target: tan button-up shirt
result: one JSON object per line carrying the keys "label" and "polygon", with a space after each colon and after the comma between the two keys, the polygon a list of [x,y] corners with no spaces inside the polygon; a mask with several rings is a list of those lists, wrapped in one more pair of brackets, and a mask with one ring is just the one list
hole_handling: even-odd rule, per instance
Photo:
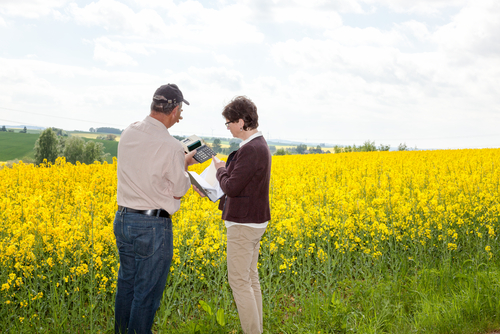
{"label": "tan button-up shirt", "polygon": [[118,147],[118,159],[117,174],[118,178],[117,201],[118,205],[140,210],[163,209],[173,215],[180,207],[180,201],[173,197],[183,197],[190,187],[190,179],[184,168],[184,151],[180,142],[171,136],[164,124],[148,115],[143,121],[133,123],[122,133]]}

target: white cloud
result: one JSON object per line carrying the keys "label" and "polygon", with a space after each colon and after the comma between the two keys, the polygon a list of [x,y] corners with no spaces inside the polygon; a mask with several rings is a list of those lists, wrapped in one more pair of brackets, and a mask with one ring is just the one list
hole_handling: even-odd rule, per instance
{"label": "white cloud", "polygon": [[78,23],[91,26],[101,26],[107,30],[126,34],[131,38],[138,37],[159,43],[170,41],[181,41],[185,43],[192,42],[213,45],[241,43],[257,43],[263,41],[264,35],[253,25],[245,22],[245,9],[239,5],[231,5],[218,10],[206,8],[200,3],[196,1],[185,1],[176,6],[169,3],[167,13],[161,16],[163,9],[155,10],[148,8],[143,9],[136,13],[129,6],[114,0],[100,0],[81,8],[72,3],[70,11]]}
{"label": "white cloud", "polygon": [[219,67],[201,68],[191,67],[189,70],[190,75],[197,78],[202,82],[207,85],[217,87],[221,87],[230,91],[236,91],[242,88],[243,77],[241,73],[235,70],[229,70],[223,67]]}
{"label": "white cloud", "polygon": [[227,65],[225,66],[231,67],[234,65],[234,61],[230,58],[227,56],[223,54],[218,54],[214,52],[212,52],[212,55],[217,62],[218,63],[222,65]]}
{"label": "white cloud", "polygon": [[3,27],[7,26],[6,22],[5,21],[1,16],[0,18],[0,26],[5,26]]}
{"label": "white cloud", "polygon": [[356,46],[360,45],[385,46],[394,46],[404,41],[405,37],[399,32],[395,30],[385,31],[371,27],[360,29],[362,28],[355,28],[347,26],[343,26],[336,29],[325,32],[325,36],[332,40],[336,41],[343,45],[347,45]]}
{"label": "white cloud", "polygon": [[149,45],[142,43],[122,43],[121,41],[113,40],[107,37],[100,37],[94,41],[96,45],[99,45],[117,52],[124,52],[135,53],[145,55],[151,54],[148,50]]}
{"label": "white cloud", "polygon": [[[324,0],[279,0],[265,1],[245,0],[241,2],[251,11],[253,17],[259,21],[265,21],[296,22],[304,25],[315,26],[326,24],[326,26],[336,26],[339,20],[337,13],[343,13],[347,12],[354,13],[363,13],[364,11],[358,0],[340,0],[336,1]],[[332,21],[330,22],[326,21],[329,17]]]}
{"label": "white cloud", "polygon": [[295,7],[287,7],[276,10],[273,19],[278,23],[292,22],[300,25],[323,29],[331,29],[336,28],[342,25],[342,19],[336,11],[314,7],[293,6]]}
{"label": "white cloud", "polygon": [[[118,71],[107,71],[94,68],[85,68],[77,66],[71,66],[36,60],[16,60],[0,58],[0,99],[2,107],[28,111],[36,109],[36,113],[44,115],[31,117],[30,121],[33,125],[62,127],[66,129],[87,129],[96,124],[107,123],[122,128],[146,115],[154,87],[164,83],[161,75],[152,75],[141,73]],[[71,121],[66,119],[67,117],[91,121],[87,122]],[[19,114],[9,118],[21,121],[24,117]],[[42,116],[50,115],[55,117]]]}
{"label": "white cloud", "polygon": [[117,32],[140,36],[149,36],[152,38],[167,34],[167,27],[160,16],[154,11],[150,9],[144,9],[137,13],[123,3],[113,0],[99,0],[98,2],[94,2],[82,8],[73,3],[70,6],[70,11],[77,23],[89,26],[99,26],[109,31]]}
{"label": "white cloud", "polygon": [[169,10],[168,15],[171,20],[177,22],[173,27],[181,36],[183,40],[195,41],[201,43],[214,45],[241,43],[259,43],[263,41],[264,35],[258,30],[256,26],[246,22],[249,18],[247,6],[237,4],[224,7],[218,10],[203,7],[200,2],[188,0]]}
{"label": "white cloud", "polygon": [[404,34],[405,33],[410,36],[414,36],[418,41],[428,42],[431,35],[428,28],[426,24],[419,22],[415,20],[409,20],[411,21],[404,22],[400,24],[395,25],[400,32]]}
{"label": "white cloud", "polygon": [[459,14],[454,17],[452,21],[439,29],[432,38],[449,53],[461,53],[465,52],[474,54],[476,56],[496,56],[500,55],[500,41],[497,34],[500,30],[500,2],[493,0],[478,0],[471,3],[462,9]]}
{"label": "white cloud", "polygon": [[443,9],[452,8],[457,8],[465,4],[476,0],[358,0],[361,2],[374,6],[384,6],[396,12],[415,13],[430,15],[438,15]]}
{"label": "white cloud", "polygon": [[107,66],[126,65],[130,65],[134,66],[138,64],[133,58],[124,52],[116,51],[111,50],[105,46],[101,44],[96,44],[94,51],[94,60],[100,61],[104,61]]}
{"label": "white cloud", "polygon": [[30,18],[37,18],[51,14],[55,14],[57,8],[61,8],[67,4],[71,0],[25,0],[21,1],[17,0],[1,0],[0,14],[1,13],[7,16],[16,16]]}

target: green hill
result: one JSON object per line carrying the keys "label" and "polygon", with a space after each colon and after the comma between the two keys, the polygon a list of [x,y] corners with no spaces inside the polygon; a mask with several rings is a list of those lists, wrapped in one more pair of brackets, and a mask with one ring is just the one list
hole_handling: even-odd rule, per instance
{"label": "green hill", "polygon": [[[0,132],[0,161],[6,161],[18,159],[29,158],[34,159],[34,155],[33,150],[35,143],[39,136],[39,133],[33,134],[29,133],[7,132]],[[112,162],[112,158],[117,156],[118,141],[100,140],[96,139],[82,138],[86,141],[92,140],[93,141],[102,143],[104,146],[104,152],[111,154],[107,160],[109,164]]]}
{"label": "green hill", "polygon": [[21,159],[25,157],[34,158],[33,148],[35,143],[39,136],[39,134],[22,133],[14,132],[0,132],[0,161],[5,161],[17,159]]}

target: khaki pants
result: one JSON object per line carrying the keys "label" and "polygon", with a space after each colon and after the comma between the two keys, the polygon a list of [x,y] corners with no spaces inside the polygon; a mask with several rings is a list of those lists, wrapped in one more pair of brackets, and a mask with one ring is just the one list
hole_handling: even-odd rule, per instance
{"label": "khaki pants", "polygon": [[241,324],[244,334],[259,334],[263,332],[263,322],[262,299],[257,265],[261,238],[267,228],[255,228],[239,225],[233,225],[227,229],[227,257],[228,279],[238,311]]}

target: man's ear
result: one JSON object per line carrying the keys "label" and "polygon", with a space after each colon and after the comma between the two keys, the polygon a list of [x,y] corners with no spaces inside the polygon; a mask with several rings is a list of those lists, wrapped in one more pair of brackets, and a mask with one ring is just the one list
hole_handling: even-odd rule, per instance
{"label": "man's ear", "polygon": [[178,113],[179,114],[180,114],[180,110],[179,105],[177,106],[172,110],[171,115],[172,117],[176,117]]}

